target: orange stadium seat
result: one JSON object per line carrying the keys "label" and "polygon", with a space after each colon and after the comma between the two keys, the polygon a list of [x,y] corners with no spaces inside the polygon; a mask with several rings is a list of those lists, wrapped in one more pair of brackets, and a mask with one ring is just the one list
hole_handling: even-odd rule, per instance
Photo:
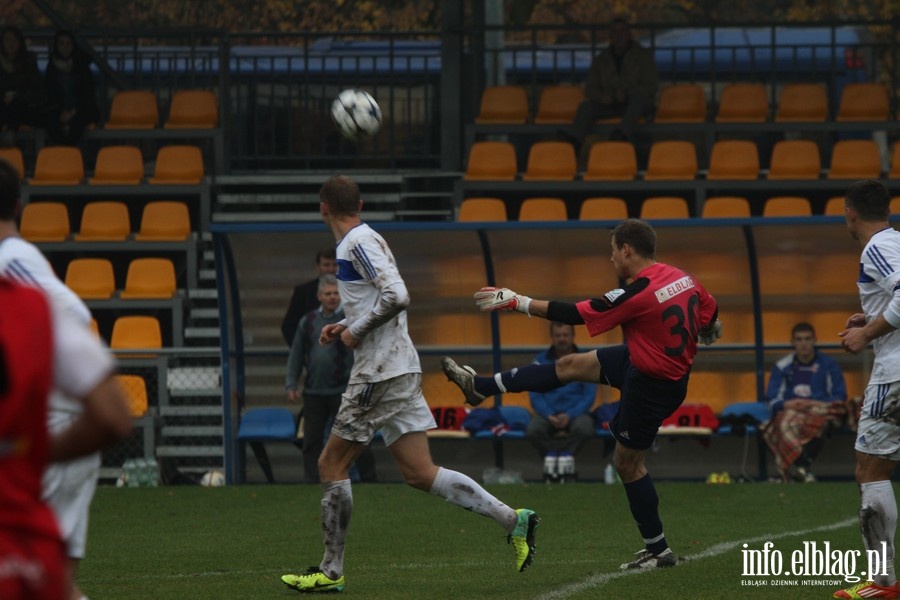
{"label": "orange stadium seat", "polygon": [[654,121],[660,123],[692,122],[698,123],[704,121],[706,117],[706,99],[702,87],[696,84],[673,84],[662,88]]}
{"label": "orange stadium seat", "polygon": [[821,164],[819,150],[815,142],[804,140],[783,140],[776,143],[773,149],[770,167],[767,177],[770,180],[799,179],[818,179],[821,171]]}
{"label": "orange stadium seat", "polygon": [[667,196],[651,197],[644,200],[641,206],[640,219],[684,219],[689,218],[689,210],[687,202],[684,198]]}
{"label": "orange stadium seat", "polygon": [[567,220],[566,204],[561,198],[529,198],[524,200],[520,208],[518,219],[520,221],[563,221]]}
{"label": "orange stadium seat", "polygon": [[199,147],[188,145],[173,145],[160,148],[157,154],[154,176],[149,179],[150,184],[187,185],[200,184],[204,176],[203,158]]}
{"label": "orange stadium seat", "polygon": [[139,148],[135,146],[105,146],[99,150],[95,163],[94,174],[88,181],[93,185],[135,185],[140,183],[144,176],[143,158]]}
{"label": "orange stadium seat", "polygon": [[505,204],[502,199],[494,198],[466,198],[461,204],[458,217],[458,221],[463,222],[494,222],[507,220],[507,212]]}
{"label": "orange stadium seat", "polygon": [[594,181],[633,180],[637,172],[637,161],[634,147],[630,142],[620,141],[602,141],[595,143],[591,146],[583,179],[587,181]]}
{"label": "orange stadium seat", "polygon": [[170,259],[160,258],[136,258],[131,261],[128,268],[124,289],[121,295],[122,299],[159,299],[170,298],[176,293],[176,277],[173,263]]}
{"label": "orange stadium seat", "polygon": [[629,217],[626,203],[624,199],[615,197],[595,197],[586,199],[581,204],[579,216],[579,220],[623,220]]}
{"label": "orange stadium seat", "polygon": [[65,204],[58,202],[31,202],[23,208],[19,229],[20,235],[25,239],[31,242],[62,242],[70,235],[70,224],[68,210]]}
{"label": "orange stadium seat", "polygon": [[534,142],[529,151],[528,162],[526,170],[522,177],[524,181],[549,180],[558,180],[562,181],[574,179],[577,171],[577,163],[574,149],[571,143],[555,141]]}
{"label": "orange stadium seat", "polygon": [[479,113],[475,120],[476,124],[520,124],[525,123],[528,117],[528,105],[527,96],[524,88],[516,86],[492,86],[486,88],[482,95]]}
{"label": "orange stadium seat", "polygon": [[835,143],[832,149],[831,163],[827,179],[878,179],[881,172],[881,161],[880,154],[877,144],[871,140],[840,140]]}
{"label": "orange stadium seat", "polygon": [[727,85],[723,88],[718,111],[715,122],[766,122],[769,110],[766,89],[764,85],[751,83],[736,83]]}
{"label": "orange stadium seat", "polygon": [[541,92],[538,104],[538,109],[533,122],[539,124],[568,124],[573,121],[579,106],[585,99],[584,86],[566,85],[545,86]]}
{"label": "orange stadium seat", "polygon": [[889,118],[890,104],[887,86],[877,83],[854,83],[846,84],[842,90],[839,108],[836,118],[837,122],[860,121],[883,121]]}
{"label": "orange stadium seat", "polygon": [[124,241],[131,233],[130,219],[128,209],[124,202],[112,201],[95,201],[86,204],[82,215],[79,233],[75,235],[75,241]]}
{"label": "orange stadium seat", "polygon": [[697,173],[698,167],[696,151],[693,143],[686,141],[660,141],[654,143],[651,148],[644,180],[682,179],[693,179]]}
{"label": "orange stadium seat", "polygon": [[759,159],[756,144],[751,141],[733,140],[715,141],[711,154],[709,167],[707,175],[707,180],[756,180],[759,172]]}
{"label": "orange stadium seat", "polygon": [[743,197],[727,196],[720,196],[707,198],[703,205],[701,217],[706,218],[731,218],[750,217],[751,213],[749,203],[747,199]]}
{"label": "orange stadium seat", "polygon": [[464,175],[464,180],[514,180],[518,170],[515,149],[512,143],[499,141],[479,141],[471,145],[466,171]]}
{"label": "orange stadium seat", "polygon": [[174,201],[155,201],[147,203],[144,207],[139,231],[135,236],[135,241],[184,241],[191,235],[191,227],[188,207],[184,202]]}
{"label": "orange stadium seat", "polygon": [[767,198],[763,208],[763,216],[768,217],[803,216],[811,216],[812,212],[810,203],[808,199],[804,197],[783,196]]}
{"label": "orange stadium seat", "polygon": [[0,159],[6,160],[8,162],[15,168],[19,175],[19,180],[24,180],[25,174],[24,161],[22,151],[18,147],[14,146],[12,147],[0,147]]}
{"label": "orange stadium seat", "polygon": [[159,109],[156,95],[150,91],[124,90],[116,93],[112,100],[109,117],[104,125],[104,129],[152,129],[157,127],[159,122]]}
{"label": "orange stadium seat", "polygon": [[29,181],[30,185],[79,185],[84,178],[84,167],[82,154],[80,148],[68,146],[48,146],[40,149],[38,153],[35,166],[34,175]]}
{"label": "orange stadium seat", "polygon": [[204,90],[180,90],[175,92],[171,99],[168,117],[163,127],[167,129],[182,129],[186,128],[199,129],[208,129],[216,127],[218,123],[218,107],[215,95],[212,91]]}
{"label": "orange stadium seat", "polygon": [[112,297],[116,288],[115,280],[112,262],[105,258],[79,258],[71,260],[67,267],[65,278],[65,285],[71,289],[82,299],[108,299]]}
{"label": "orange stadium seat", "polygon": [[821,84],[805,83],[786,84],[782,89],[775,118],[775,122],[821,122],[826,120],[828,116],[828,102],[825,86]]}

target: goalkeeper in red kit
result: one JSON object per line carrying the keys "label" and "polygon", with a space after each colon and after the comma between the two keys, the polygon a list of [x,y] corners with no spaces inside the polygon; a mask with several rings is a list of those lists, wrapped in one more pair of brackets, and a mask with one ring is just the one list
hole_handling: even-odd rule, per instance
{"label": "goalkeeper in red kit", "polygon": [[458,365],[446,356],[441,363],[447,377],[461,388],[469,405],[477,405],[485,398],[499,393],[529,391],[544,392],[574,381],[598,382],[621,390],[620,410],[610,423],[610,430],[616,442],[615,467],[624,485],[632,513],[646,547],[621,566],[624,570],[674,566],[677,558],[667,544],[658,510],[658,497],[644,462],[645,453],[653,444],[659,425],[683,403],[698,342],[711,344],[722,335],[716,301],[694,277],[675,267],[655,261],[656,233],[648,223],[631,218],[620,223],[612,232],[611,258],[616,274],[626,284],[597,298],[574,303],[533,299],[504,288],[484,288],[475,294],[476,304],[483,311],[515,311],[569,324],[585,324],[591,336],[622,326],[626,344],[564,356],[554,363],[529,365],[485,377],[477,376],[471,367]]}

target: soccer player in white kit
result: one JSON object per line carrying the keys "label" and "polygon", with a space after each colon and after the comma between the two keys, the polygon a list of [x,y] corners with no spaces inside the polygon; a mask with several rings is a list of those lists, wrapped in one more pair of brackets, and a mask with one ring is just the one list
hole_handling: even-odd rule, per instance
{"label": "soccer player in white kit", "polygon": [[862,246],[858,284],[863,312],[852,315],[847,322],[847,328],[839,334],[844,348],[851,353],[859,353],[872,343],[875,357],[860,416],[855,447],[857,460],[856,479],[860,486],[860,527],[865,548],[881,555],[884,543],[887,548],[886,566],[867,576],[873,579],[834,593],[833,597],[843,599],[875,598],[898,599],[900,592],[894,566],[895,546],[894,542],[898,511],[891,480],[900,456],[900,334],[897,330],[900,326],[900,233],[890,226],[890,196],[884,185],[875,180],[863,180],[852,184],[845,197],[845,218],[850,233]]}
{"label": "soccer player in white kit", "polygon": [[516,570],[523,571],[531,564],[534,554],[534,536],[539,520],[533,510],[509,508],[466,475],[433,464],[425,431],[437,427],[421,389],[421,368],[418,355],[408,335],[406,309],[411,299],[386,241],[358,216],[362,205],[358,185],[346,176],[333,176],[320,189],[320,210],[324,221],[337,239],[338,282],[346,318],[342,322],[324,326],[319,343],[342,343],[355,350],[354,365],[333,429],[318,463],[323,489],[322,509],[325,552],[321,563],[301,575],[283,575],[282,583],[300,592],[339,592],[344,590],[343,555],[353,504],[348,470],[380,429],[407,485],[439,496],[459,506],[496,520],[507,532],[516,552]]}
{"label": "soccer player in white kit", "polygon": [[[20,206],[19,180],[17,172],[8,162],[0,160],[0,274],[19,283],[43,289],[55,313],[62,311],[66,316],[82,326],[86,336],[95,336],[89,327],[92,314],[80,298],[60,281],[47,260],[36,247],[18,236],[16,222]],[[89,507],[95,491],[101,461],[99,451],[74,460],[50,465],[45,472],[43,483],[43,497],[54,510],[67,548],[71,577],[73,581],[78,562],[85,554]],[[83,404],[55,386],[51,392],[48,410],[48,425],[51,435],[57,434],[71,426],[83,412]],[[82,595],[76,586],[73,600],[81,599]]]}

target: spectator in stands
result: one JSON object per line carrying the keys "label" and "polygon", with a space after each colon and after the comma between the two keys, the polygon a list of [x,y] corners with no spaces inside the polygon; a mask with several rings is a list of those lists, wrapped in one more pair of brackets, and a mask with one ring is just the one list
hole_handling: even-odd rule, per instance
{"label": "spectator in stands", "polygon": [[100,111],[96,99],[93,75],[90,68],[90,59],[77,47],[74,36],[70,31],[60,30],[54,36],[45,73],[46,88],[49,101],[47,111],[47,129],[51,143],[61,145],[75,145],[79,142],[86,127],[100,121]]}
{"label": "spectator in stands", "polygon": [[[562,387],[544,392],[530,392],[531,405],[534,413],[526,432],[527,439],[534,445],[545,460],[545,477],[553,474],[547,472],[557,455],[572,457],[594,436],[593,419],[590,412],[596,398],[597,384],[582,382],[572,382]],[[573,325],[552,321],[550,325],[551,346],[535,358],[535,364],[550,364],[562,357],[580,351],[574,342],[575,332]],[[574,473],[574,464],[571,468]]]}
{"label": "spectator in stands", "polygon": [[[286,387],[288,398],[293,403],[300,399],[298,384],[301,375],[305,370],[306,378],[303,388],[303,449],[306,483],[320,483],[318,464],[331,423],[337,414],[353,363],[353,352],[343,344],[318,344],[319,335],[326,324],[337,323],[345,318],[340,302],[337,280],[334,275],[326,274],[319,277],[317,296],[321,306],[306,313],[301,319],[292,343],[287,365]],[[377,481],[373,455],[368,447],[356,462],[360,478],[364,483]]]}
{"label": "spectator in stands", "polygon": [[801,322],[793,326],[791,335],[794,351],[776,362],[773,367],[767,390],[767,398],[774,416],[766,427],[764,436],[775,457],[783,479],[804,482],[816,481],[810,466],[824,445],[824,440],[846,415],[844,403],[847,395],[843,373],[835,360],[817,350],[815,331],[809,323]]}
{"label": "spectator in stands", "polygon": [[[114,360],[89,329],[90,313],[81,300],[56,277],[50,265],[37,248],[17,236],[16,219],[20,206],[18,171],[4,160],[0,160],[0,276],[42,290],[46,296],[53,316],[54,356],[54,375],[46,414],[47,428],[55,439],[50,451],[51,460],[64,461],[47,468],[43,478],[41,498],[54,510],[68,559],[65,566],[65,580],[74,581],[78,562],[84,556],[89,508],[96,486],[100,465],[99,448],[130,433],[131,417],[124,393],[113,376]],[[4,315],[19,318],[19,312],[0,302]],[[83,598],[75,583],[64,598]],[[7,598],[3,585],[0,580],[0,597]],[[9,494],[0,491],[0,506]],[[19,324],[7,319],[13,329]],[[7,514],[1,505],[0,515]],[[0,432],[0,439],[9,439]],[[0,549],[5,547],[0,539]]]}
{"label": "spectator in stands", "polygon": [[12,26],[7,26],[0,29],[0,131],[5,133],[3,143],[11,144],[14,133],[23,125],[34,127],[43,127],[45,118],[46,97],[44,83],[37,66],[36,57],[27,49],[24,37],[20,29]]}
{"label": "spectator in stands", "polygon": [[864,180],[852,184],[845,197],[845,218],[849,231],[862,248],[858,278],[862,312],[849,316],[846,329],[839,334],[845,351],[857,354],[873,344],[875,358],[862,407],[855,446],[857,463],[855,475],[860,487],[860,529],[868,555],[886,555],[886,563],[878,573],[870,573],[871,581],[865,581],[835,593],[833,598],[899,598],[900,592],[894,562],[898,510],[892,480],[900,455],[900,338],[896,331],[900,325],[900,236],[890,223],[890,192],[880,181]]}
{"label": "spectator in stands", "polygon": [[593,60],[585,87],[586,99],[579,107],[570,131],[561,130],[562,136],[574,143],[577,149],[583,142],[597,119],[620,117],[622,120],[611,136],[612,139],[627,140],[631,138],[638,120],[652,112],[659,82],[658,72],[652,52],[633,40],[629,23],[620,17],[612,20],[609,32],[610,45]]}
{"label": "spectator in stands", "polygon": [[319,306],[319,300],[317,299],[319,279],[322,275],[329,274],[335,275],[338,270],[335,248],[331,247],[317,252],[316,257],[316,266],[317,274],[316,278],[295,287],[286,313],[281,326],[282,334],[286,344],[290,347],[294,338],[297,326],[302,316]]}

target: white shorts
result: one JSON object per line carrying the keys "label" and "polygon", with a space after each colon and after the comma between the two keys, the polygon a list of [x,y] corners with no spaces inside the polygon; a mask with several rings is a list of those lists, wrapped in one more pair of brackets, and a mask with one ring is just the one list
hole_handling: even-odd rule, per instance
{"label": "white shorts", "polygon": [[411,373],[380,382],[349,385],[343,395],[341,404],[333,426],[332,433],[345,440],[369,444],[376,434],[380,429],[386,445],[390,445],[404,434],[435,429],[437,425],[421,390],[421,373]]}
{"label": "white shorts", "polygon": [[67,555],[71,558],[80,559],[84,557],[85,553],[89,508],[96,488],[101,460],[100,454],[96,453],[69,462],[50,464],[44,473],[42,488],[43,499],[49,503],[56,516],[62,536],[67,546]]}
{"label": "white shorts", "polygon": [[900,461],[900,381],[887,384],[871,384],[867,386],[858,427],[855,449],[860,452],[895,461]]}

